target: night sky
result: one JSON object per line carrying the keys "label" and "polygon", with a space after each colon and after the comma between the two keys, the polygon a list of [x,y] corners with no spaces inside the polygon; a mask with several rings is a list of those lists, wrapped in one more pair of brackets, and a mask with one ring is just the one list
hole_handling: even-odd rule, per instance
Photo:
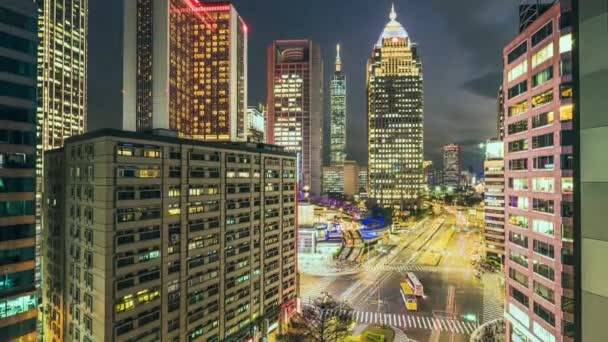
{"label": "night sky", "polygon": [[[477,144],[496,135],[496,94],[501,81],[502,69],[501,48],[517,34],[517,1],[493,0],[395,0],[398,21],[404,26],[422,54],[425,98],[425,158],[440,161],[440,146],[451,142],[465,145],[464,166],[480,171],[482,158]],[[249,106],[266,101],[266,48],[273,40],[309,38],[320,44],[325,64],[326,126],[328,121],[329,78],[333,70],[336,42],[342,45],[342,56],[348,84],[348,157],[363,163],[367,160],[366,139],[365,65],[374,45],[388,20],[391,0],[233,0],[234,5],[249,27]],[[122,35],[122,0],[89,0],[89,130],[107,127],[121,128]]]}

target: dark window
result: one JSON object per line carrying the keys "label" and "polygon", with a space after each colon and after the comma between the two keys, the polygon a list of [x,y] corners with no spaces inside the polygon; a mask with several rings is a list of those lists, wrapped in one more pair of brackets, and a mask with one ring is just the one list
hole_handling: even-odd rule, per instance
{"label": "dark window", "polygon": [[539,170],[553,170],[554,168],[554,156],[541,156],[533,158],[533,165],[534,169]]}
{"label": "dark window", "polygon": [[0,72],[5,72],[14,74],[26,77],[31,77],[35,76],[36,72],[36,66],[33,64],[20,61],[6,57],[0,55]]}
{"label": "dark window", "polygon": [[169,169],[169,177],[172,178],[181,178],[181,167],[177,166],[171,166]]}
{"label": "dark window", "polygon": [[562,248],[561,253],[562,263],[565,265],[569,265],[574,266],[574,253],[573,249],[565,246],[563,247]]}
{"label": "dark window", "polygon": [[514,280],[520,284],[525,287],[528,287],[528,277],[525,275],[519,272],[513,268],[509,268],[509,274],[510,278]]}
{"label": "dark window", "polygon": [[527,296],[515,288],[513,287],[511,287],[511,294],[513,298],[514,298],[523,305],[527,307],[528,307],[529,304],[529,300]]}
{"label": "dark window", "polygon": [[537,253],[552,259],[554,259],[555,255],[554,246],[550,244],[541,241],[535,240],[533,242],[533,251]]}
{"label": "dark window", "polygon": [[537,73],[532,76],[532,87],[536,87],[543,84],[547,82],[553,78],[553,66],[549,66],[549,67]]}
{"label": "dark window", "polygon": [[536,211],[540,212],[553,214],[555,209],[554,206],[554,201],[552,200],[547,200],[534,198],[533,201],[533,210]]}
{"label": "dark window", "polygon": [[0,46],[12,50],[16,50],[27,54],[31,54],[35,53],[36,44],[32,40],[25,39],[11,35],[5,32],[0,32]]}
{"label": "dark window", "polygon": [[36,92],[35,87],[17,84],[4,81],[0,81],[0,96],[14,97],[27,100],[34,100]]}
{"label": "dark window", "polygon": [[534,116],[532,119],[532,128],[536,128],[546,126],[553,123],[554,121],[554,113],[552,112],[547,112]]}
{"label": "dark window", "polygon": [[13,121],[34,123],[35,119],[35,110],[29,109],[18,108],[0,105],[0,120],[8,120]]}
{"label": "dark window", "polygon": [[522,120],[508,125],[508,134],[516,134],[522,132],[527,131],[528,127],[528,121],[526,120]]}
{"label": "dark window", "polygon": [[534,272],[552,281],[556,280],[555,279],[555,272],[553,268],[547,265],[534,261],[533,268]]}
{"label": "dark window", "polygon": [[36,331],[37,323],[37,318],[35,317],[28,320],[23,321],[0,328],[0,335],[4,339],[9,340],[18,339],[25,335]]}
{"label": "dark window", "polygon": [[561,206],[562,212],[562,217],[573,217],[573,213],[574,209],[573,204],[572,202],[562,202]]}
{"label": "dark window", "polygon": [[508,148],[509,152],[518,152],[528,150],[528,143],[527,139],[522,139],[517,141],[509,142],[508,144]]}
{"label": "dark window", "polygon": [[0,193],[15,192],[31,192],[35,191],[35,183],[33,178],[11,178],[7,177],[5,178],[0,178]]}
{"label": "dark window", "polygon": [[29,31],[33,33],[36,32],[36,22],[34,18],[27,16],[25,16],[17,12],[11,10],[7,8],[0,7],[0,23]]}
{"label": "dark window", "polygon": [[543,41],[548,37],[552,35],[553,31],[553,22],[551,21],[542,28],[532,35],[531,39],[531,43],[533,47]]}
{"label": "dark window", "polygon": [[523,158],[525,159],[521,159],[509,160],[509,170],[514,171],[528,170],[528,158]]}
{"label": "dark window", "polygon": [[539,148],[550,147],[554,145],[554,135],[553,133],[550,133],[546,134],[532,137],[532,148],[535,149]]}
{"label": "dark window", "polygon": [[572,170],[573,168],[573,155],[571,154],[562,154],[561,157],[561,169],[564,170]]}
{"label": "dark window", "polygon": [[572,59],[568,58],[565,58],[560,61],[560,75],[563,76],[572,74],[573,69],[572,64]]}
{"label": "dark window", "polygon": [[527,81],[523,81],[508,89],[508,98],[510,99],[526,92],[527,90]]}
{"label": "dark window", "polygon": [[570,27],[572,24],[572,11],[568,11],[566,12],[562,12],[560,18],[560,30]]}
{"label": "dark window", "polygon": [[34,247],[28,247],[24,248],[17,248],[4,250],[0,250],[0,265],[14,264],[17,263],[34,260],[35,254]]}
{"label": "dark window", "polygon": [[526,41],[522,43],[508,54],[508,61],[509,65],[511,63],[523,55],[527,52],[527,41]]}
{"label": "dark window", "polygon": [[3,226],[0,230],[0,241],[16,240],[21,239],[30,238],[35,236],[35,229],[33,224],[28,224],[24,225]]}
{"label": "dark window", "polygon": [[34,201],[25,201],[21,200],[23,201],[0,202],[0,217],[22,216],[26,216],[33,215],[35,210]]}
{"label": "dark window", "polygon": [[534,305],[534,311],[537,316],[541,318],[545,321],[552,326],[555,326],[555,317],[553,313],[543,307],[539,304],[535,302]]}
{"label": "dark window", "polygon": [[561,131],[561,146],[573,146],[575,141],[575,136],[574,131],[568,130],[564,131]]}
{"label": "dark window", "polygon": [[519,246],[524,248],[528,248],[528,239],[526,236],[512,232],[509,232],[509,241]]}

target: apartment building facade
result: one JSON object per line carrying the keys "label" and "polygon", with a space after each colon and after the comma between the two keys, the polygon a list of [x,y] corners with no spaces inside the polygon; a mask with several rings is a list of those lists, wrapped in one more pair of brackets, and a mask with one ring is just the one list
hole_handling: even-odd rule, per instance
{"label": "apartment building facade", "polygon": [[556,1],[553,5],[528,24],[518,36],[504,48],[505,134],[505,199],[507,203],[505,210],[506,256],[506,302],[507,333],[509,341],[571,341],[574,336],[574,287],[573,186],[573,120],[574,114],[572,72],[572,13],[569,1]]}
{"label": "apartment building facade", "polygon": [[46,235],[45,266],[48,270],[43,307],[52,314],[46,323],[53,327],[53,337],[59,340],[106,341],[233,341],[262,336],[279,326],[295,310],[297,297],[296,240],[296,158],[278,147],[246,143],[212,143],[181,139],[164,133],[148,134],[110,130],[103,130],[68,139],[64,148],[48,153],[45,196]]}

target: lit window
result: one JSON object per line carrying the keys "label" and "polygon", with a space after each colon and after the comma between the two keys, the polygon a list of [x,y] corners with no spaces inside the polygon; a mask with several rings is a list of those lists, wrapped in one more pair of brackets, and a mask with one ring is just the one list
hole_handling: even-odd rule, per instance
{"label": "lit window", "polygon": [[572,33],[571,35],[570,33],[560,37],[560,53],[563,53],[568,52],[572,50]]}
{"label": "lit window", "polygon": [[560,121],[569,121],[573,119],[573,105],[571,104],[567,105],[565,105],[560,107]]}
{"label": "lit window", "polygon": [[508,81],[510,82],[516,79],[527,72],[528,67],[527,60],[524,60],[508,72]]}
{"label": "lit window", "polygon": [[551,43],[541,49],[533,55],[532,60],[532,66],[533,68],[553,57],[553,43]]}
{"label": "lit window", "polygon": [[562,187],[562,192],[567,193],[572,193],[574,185],[573,184],[573,178],[571,177],[564,177],[563,179],[562,177],[562,182],[561,189]]}

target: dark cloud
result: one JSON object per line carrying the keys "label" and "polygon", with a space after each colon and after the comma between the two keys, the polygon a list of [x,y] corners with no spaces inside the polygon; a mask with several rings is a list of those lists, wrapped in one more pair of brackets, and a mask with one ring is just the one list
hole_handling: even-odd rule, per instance
{"label": "dark cloud", "polygon": [[491,72],[485,74],[481,76],[467,81],[462,85],[464,89],[469,91],[474,94],[486,97],[495,99],[497,96],[498,90],[502,80],[502,72]]}

